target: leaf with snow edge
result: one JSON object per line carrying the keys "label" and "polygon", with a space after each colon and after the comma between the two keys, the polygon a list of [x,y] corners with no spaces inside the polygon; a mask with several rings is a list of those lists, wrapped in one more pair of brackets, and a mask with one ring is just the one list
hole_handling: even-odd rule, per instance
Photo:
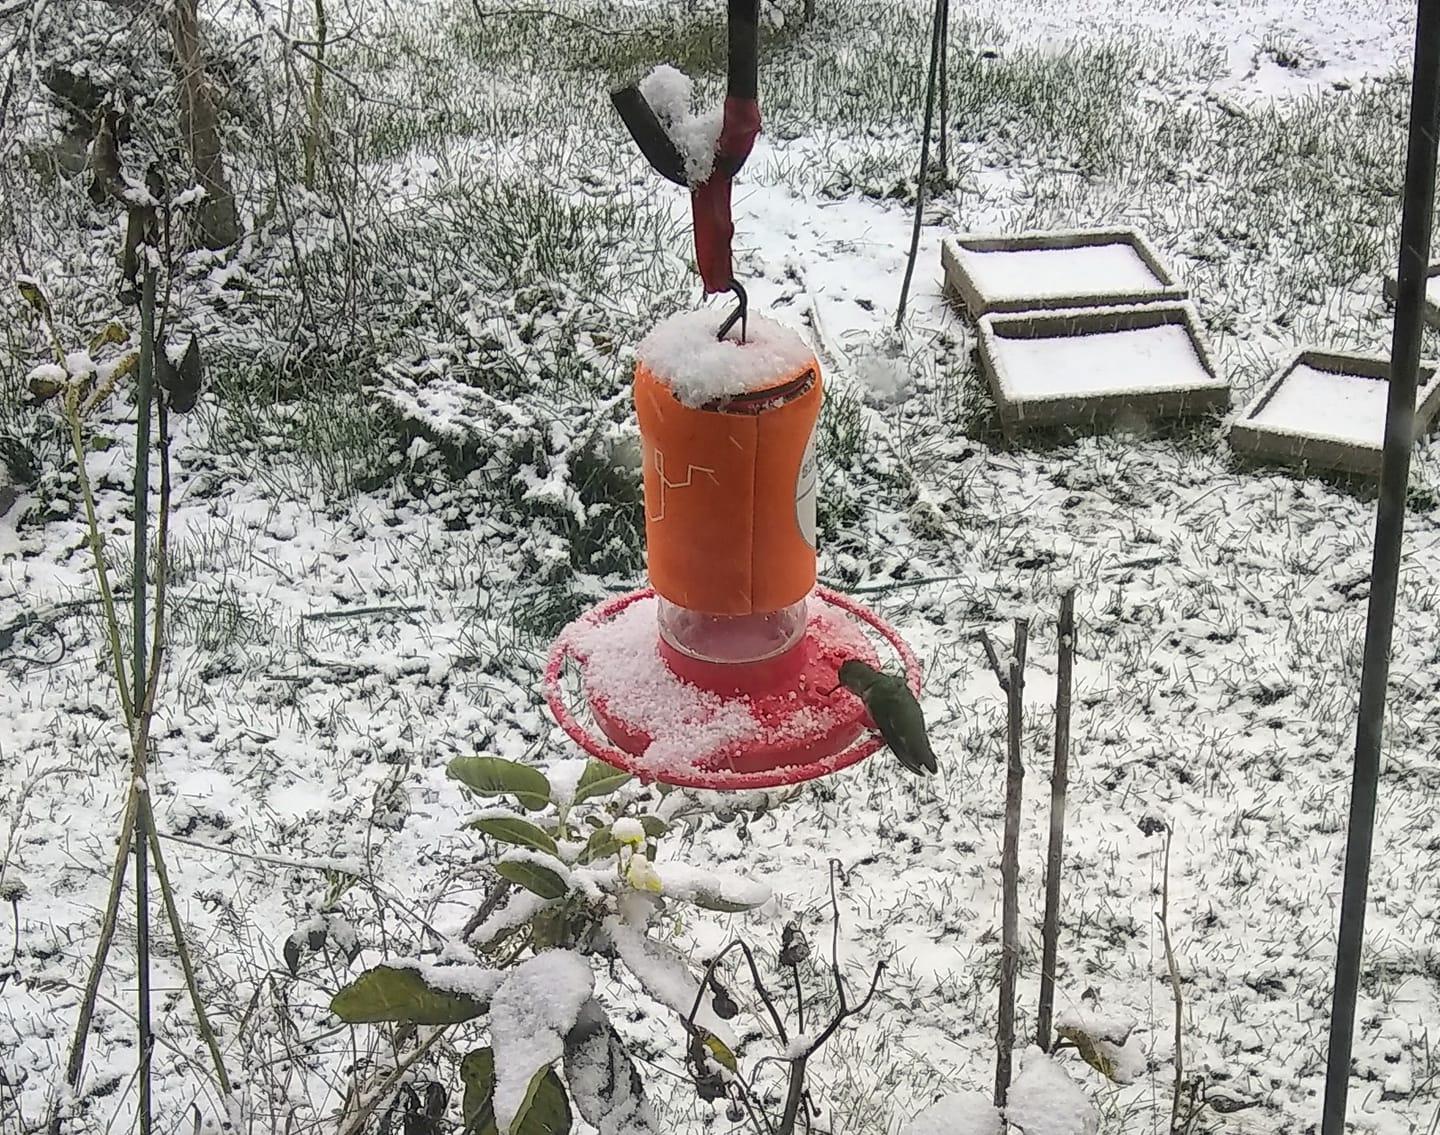
{"label": "leaf with snow edge", "polygon": [[623,846],[614,836],[608,826],[599,829],[590,836],[577,861],[581,864],[589,864],[598,859],[604,859],[618,854]]}
{"label": "leaf with snow edge", "polygon": [[448,775],[460,781],[473,792],[482,796],[513,795],[525,809],[532,811],[543,810],[551,799],[551,787],[546,777],[537,769],[505,758],[482,756],[454,758],[447,767]]}
{"label": "leaf with snow edge", "polygon": [[572,803],[578,804],[588,799],[613,793],[633,778],[631,774],[624,772],[602,762],[591,760],[587,765],[577,784]]}
{"label": "leaf with snow edge", "polygon": [[564,1056],[564,1036],[574,1027],[582,1007],[593,995],[593,976],[586,958],[572,951],[552,950],[533,956],[514,967],[492,999],[489,1024],[497,1074],[494,1102],[497,1125],[501,1135],[518,1135],[515,1122],[527,1106],[537,1107],[534,1078]]}
{"label": "leaf with snow edge", "polygon": [[422,1025],[453,1024],[473,1019],[487,1012],[492,996],[504,977],[500,971],[476,966],[441,967],[414,963],[392,963],[371,968],[333,996],[330,1009],[344,1021],[351,1024],[389,1022]]}
{"label": "leaf with snow edge", "polygon": [[650,815],[639,816],[639,821],[647,837],[654,839],[662,838],[668,832],[669,826],[665,821],[656,816]]}
{"label": "leaf with snow edge", "polygon": [[494,1055],[493,1050],[489,1047],[468,1052],[461,1062],[460,1074],[464,1090],[462,1113],[465,1135],[497,1135],[494,1115],[493,1098],[495,1086]]}
{"label": "leaf with snow edge", "polygon": [[733,1074],[738,1074],[738,1062],[733,1050],[712,1033],[706,1032],[703,1043],[714,1059]]}
{"label": "leaf with snow edge", "polygon": [[573,1122],[568,1093],[553,1068],[547,1066],[533,1075],[518,1115],[508,1130],[507,1135],[569,1135]]}
{"label": "leaf with snow edge", "polygon": [[554,839],[547,833],[535,825],[517,816],[481,818],[473,822],[474,827],[495,839],[550,854],[558,858],[559,852]]}
{"label": "leaf with snow edge", "polygon": [[914,1117],[904,1130],[903,1135],[1002,1135],[1002,1121],[1000,1113],[984,1094],[974,1091],[963,1091],[945,1096]]}
{"label": "leaf with snow edge", "polygon": [[496,865],[496,873],[545,899],[559,899],[569,892],[571,885],[570,872],[558,858],[525,849],[516,849],[505,854]]}
{"label": "leaf with snow edge", "polygon": [[[472,1051],[462,1061],[460,1072],[465,1091],[462,1107],[465,1135],[498,1135],[493,1104],[495,1085],[494,1054],[491,1047]],[[516,1135],[562,1135],[570,1130],[571,1119],[566,1091],[553,1069],[547,1067],[532,1083],[533,1093],[526,1093],[533,1101],[529,1109],[523,1112],[515,1126]]]}
{"label": "leaf with snow edge", "polygon": [[1099,1126],[1099,1115],[1093,1104],[1062,1067],[1033,1045],[1024,1052],[1020,1073],[1010,1087],[1005,1112],[1006,1121],[1020,1129],[1026,1135],[1095,1135]]}
{"label": "leaf with snow edge", "polygon": [[655,866],[663,884],[663,894],[667,897],[683,900],[711,911],[726,913],[734,913],[755,909],[770,900],[771,892],[767,886],[744,877],[719,873],[701,869],[682,863],[664,863]]}
{"label": "leaf with snow edge", "polygon": [[602,1135],[645,1135],[656,1132],[656,1119],[644,1094],[643,1083],[634,1063],[601,1004],[592,997],[581,1009],[575,1025],[565,1038],[564,1070],[576,1107],[582,1118]]}
{"label": "leaf with snow edge", "polygon": [[604,928],[621,960],[652,998],[688,1020],[699,994],[700,1006],[694,1022],[730,1049],[737,1043],[733,1031],[714,1011],[712,994],[707,990],[702,995],[700,982],[680,955],[668,945],[651,938],[638,928],[614,916],[605,920]]}
{"label": "leaf with snow edge", "polygon": [[545,898],[528,889],[523,888],[512,893],[502,906],[481,923],[472,933],[469,940],[479,947],[490,946],[529,922],[533,918],[553,905],[557,900]]}
{"label": "leaf with snow edge", "polygon": [[1110,1081],[1120,1084],[1130,1084],[1143,1069],[1143,1057],[1126,1049],[1126,1043],[1135,1026],[1134,1020],[1074,1014],[1065,1014],[1056,1023],[1057,1036],[1071,1043],[1084,1061]]}

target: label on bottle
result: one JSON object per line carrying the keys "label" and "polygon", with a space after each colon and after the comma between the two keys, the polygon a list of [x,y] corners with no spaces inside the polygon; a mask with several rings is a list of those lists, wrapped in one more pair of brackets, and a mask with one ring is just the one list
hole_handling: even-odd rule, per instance
{"label": "label on bottle", "polygon": [[812,549],[817,548],[816,531],[816,506],[818,487],[818,471],[816,453],[817,423],[812,429],[798,470],[795,495],[796,520],[803,538]]}

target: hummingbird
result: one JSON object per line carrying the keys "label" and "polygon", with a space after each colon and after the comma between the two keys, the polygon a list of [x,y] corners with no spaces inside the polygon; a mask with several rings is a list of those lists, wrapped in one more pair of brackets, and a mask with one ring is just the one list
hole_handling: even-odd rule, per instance
{"label": "hummingbird", "polygon": [[937,763],[929,742],[921,707],[903,678],[887,674],[858,659],[849,659],[842,663],[838,672],[839,683],[861,698],[873,722],[888,746],[903,766],[914,775],[927,775],[937,771]]}

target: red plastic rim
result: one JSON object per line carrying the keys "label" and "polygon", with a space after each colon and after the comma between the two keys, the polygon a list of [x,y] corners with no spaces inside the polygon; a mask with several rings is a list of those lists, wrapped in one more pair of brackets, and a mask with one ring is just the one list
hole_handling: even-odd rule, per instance
{"label": "red plastic rim", "polygon": [[[587,654],[580,640],[588,633],[616,623],[630,607],[655,595],[653,588],[645,588],[606,601],[567,626],[553,645],[544,676],[545,697],[558,724],[587,754],[649,782],[657,780],[683,787],[719,790],[749,790],[799,783],[845,769],[873,754],[884,744],[873,732],[860,700],[845,690],[831,691],[839,658],[854,655],[878,664],[876,648],[862,628],[874,630],[903,662],[909,685],[919,695],[921,676],[919,662],[898,633],[868,608],[824,587],[813,592],[811,623],[793,658],[773,674],[790,676],[783,686],[758,695],[748,683],[746,692],[718,695],[711,686],[703,695],[722,711],[751,714],[761,730],[757,736],[727,741],[679,767],[645,758],[653,738],[644,721],[608,705],[586,679]],[[585,708],[577,715],[566,701],[562,683],[569,662],[579,670]],[[671,671],[688,692],[697,693],[709,683],[695,685]],[[835,642],[824,630],[839,624],[846,642]]]}

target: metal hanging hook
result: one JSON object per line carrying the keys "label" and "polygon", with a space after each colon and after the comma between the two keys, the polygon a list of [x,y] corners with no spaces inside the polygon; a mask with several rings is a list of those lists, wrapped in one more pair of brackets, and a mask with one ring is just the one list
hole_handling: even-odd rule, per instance
{"label": "metal hanging hook", "polygon": [[745,290],[738,280],[732,279],[727,290],[734,293],[738,299],[738,304],[736,308],[722,323],[717,333],[717,340],[723,340],[738,321],[741,327],[740,340],[741,345],[745,344],[747,336],[748,324],[748,297]]}

